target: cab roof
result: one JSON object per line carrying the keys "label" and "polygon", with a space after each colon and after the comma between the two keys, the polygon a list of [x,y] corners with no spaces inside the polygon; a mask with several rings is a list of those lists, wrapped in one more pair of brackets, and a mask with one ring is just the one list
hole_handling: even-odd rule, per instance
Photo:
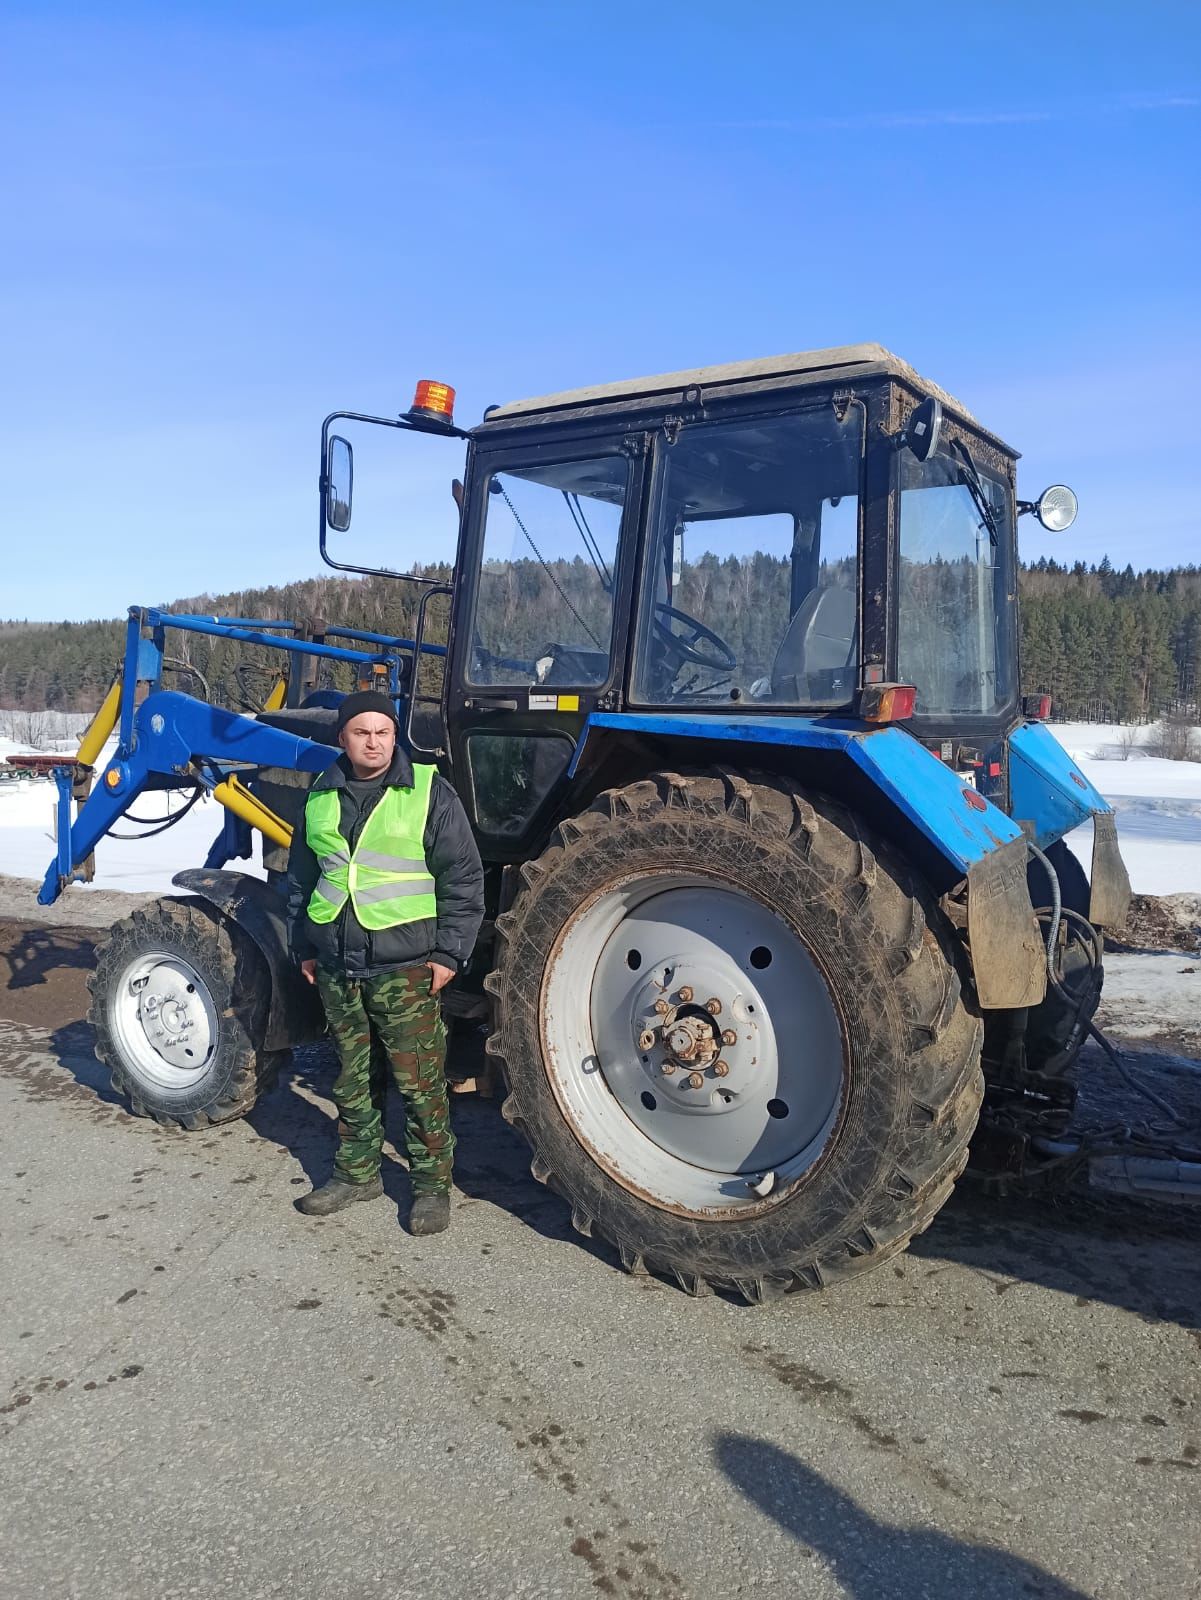
{"label": "cab roof", "polygon": [[496,425],[511,425],[596,410],[620,410],[679,395],[693,386],[704,392],[720,391],[725,395],[756,387],[787,388],[794,379],[798,386],[887,376],[899,378],[926,394],[933,395],[974,427],[981,426],[962,403],[920,375],[908,364],[875,342],[850,345],[708,366],[590,386],[517,401],[491,408],[475,432],[485,431]]}

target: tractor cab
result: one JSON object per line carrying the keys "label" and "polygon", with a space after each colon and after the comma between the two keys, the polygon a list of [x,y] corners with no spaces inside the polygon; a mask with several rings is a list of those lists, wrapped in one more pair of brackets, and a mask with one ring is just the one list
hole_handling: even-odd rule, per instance
{"label": "tractor cab", "polygon": [[[513,859],[534,842],[593,715],[627,713],[679,718],[719,715],[752,739],[757,718],[896,720],[958,770],[970,759],[974,782],[1001,798],[1004,737],[1019,719],[1016,583],[1016,514],[1016,454],[955,401],[878,345],[860,345],[609,384],[491,408],[470,433],[454,427],[449,411],[430,408],[428,383],[413,410],[387,428],[453,436],[466,442],[442,716],[444,737],[435,741],[472,809],[486,855]],[[323,552],[330,529],[350,527],[351,454],[334,417],[323,432]],[[1067,526],[1075,509],[1069,490],[1037,505],[1048,526]],[[395,526],[395,548],[416,561],[424,551],[420,528]]]}

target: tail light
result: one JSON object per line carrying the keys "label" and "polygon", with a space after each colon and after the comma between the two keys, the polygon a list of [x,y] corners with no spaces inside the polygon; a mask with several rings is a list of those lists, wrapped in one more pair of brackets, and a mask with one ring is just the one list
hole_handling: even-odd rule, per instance
{"label": "tail light", "polygon": [[859,715],[865,721],[882,724],[906,720],[912,716],[915,708],[916,686],[907,684],[876,684],[863,687],[859,697]]}

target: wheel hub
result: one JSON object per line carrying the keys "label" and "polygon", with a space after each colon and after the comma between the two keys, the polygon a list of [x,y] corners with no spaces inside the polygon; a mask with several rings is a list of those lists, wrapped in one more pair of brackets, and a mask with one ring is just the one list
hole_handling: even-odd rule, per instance
{"label": "wheel hub", "polygon": [[539,1004],[546,1065],[554,1093],[576,1137],[605,1169],[634,1192],[682,1215],[703,1216],[784,1199],[792,1182],[817,1160],[840,1115],[846,1066],[843,1024],[831,990],[798,931],[763,902],[715,876],[667,871],[632,877],[588,902],[571,920],[546,970]]}
{"label": "wheel hub", "polygon": [[160,1057],[171,1065],[186,1067],[207,1055],[210,1041],[207,1017],[194,985],[173,965],[162,963],[148,973],[138,998],[138,1015],[145,1034]]}
{"label": "wheel hub", "polygon": [[[843,1058],[841,1029],[824,981],[795,934],[766,907],[735,889],[676,881],[655,894],[642,889],[634,904],[619,895],[583,923],[609,929],[595,947],[588,1011],[593,1052],[584,1052],[585,1073],[594,1073],[640,1136],[698,1173],[682,1183],[716,1184],[726,1204],[770,1172],[782,1172],[803,1161],[833,1124],[840,1098]],[[562,992],[569,1013],[576,1000]]]}
{"label": "wheel hub", "polygon": [[[757,992],[750,989],[741,973],[737,984],[729,970],[721,971],[722,964],[679,953],[657,964],[633,996],[629,1011],[630,1030],[639,1051],[644,1076],[662,1093],[672,1093],[672,1109],[717,1116],[730,1111],[751,1085],[762,1045],[755,1020]],[[704,1004],[697,1004],[694,995],[705,994]]]}
{"label": "wheel hub", "polygon": [[185,961],[165,954],[147,956],[129,966],[114,999],[114,1025],[123,1044],[129,1069],[157,1088],[184,1091],[207,1070],[218,1033],[218,1016],[205,984]]}
{"label": "wheel hub", "polygon": [[681,1065],[706,1066],[716,1059],[720,1042],[709,1018],[694,1015],[680,1015],[669,1029],[663,1029],[663,1042],[669,1055]]}

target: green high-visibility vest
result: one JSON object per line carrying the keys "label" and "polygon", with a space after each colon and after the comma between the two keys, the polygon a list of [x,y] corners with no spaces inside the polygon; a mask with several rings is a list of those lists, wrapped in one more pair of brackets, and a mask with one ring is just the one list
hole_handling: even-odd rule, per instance
{"label": "green high-visibility vest", "polygon": [[310,791],[305,808],[306,839],[318,860],[320,875],[307,907],[308,918],[317,923],[334,922],[349,898],[359,923],[368,930],[378,930],[436,917],[435,883],[425,860],[424,839],[435,767],[415,764],[412,789],[387,788],[372,810],[353,851],[341,831],[339,790],[333,788]]}

